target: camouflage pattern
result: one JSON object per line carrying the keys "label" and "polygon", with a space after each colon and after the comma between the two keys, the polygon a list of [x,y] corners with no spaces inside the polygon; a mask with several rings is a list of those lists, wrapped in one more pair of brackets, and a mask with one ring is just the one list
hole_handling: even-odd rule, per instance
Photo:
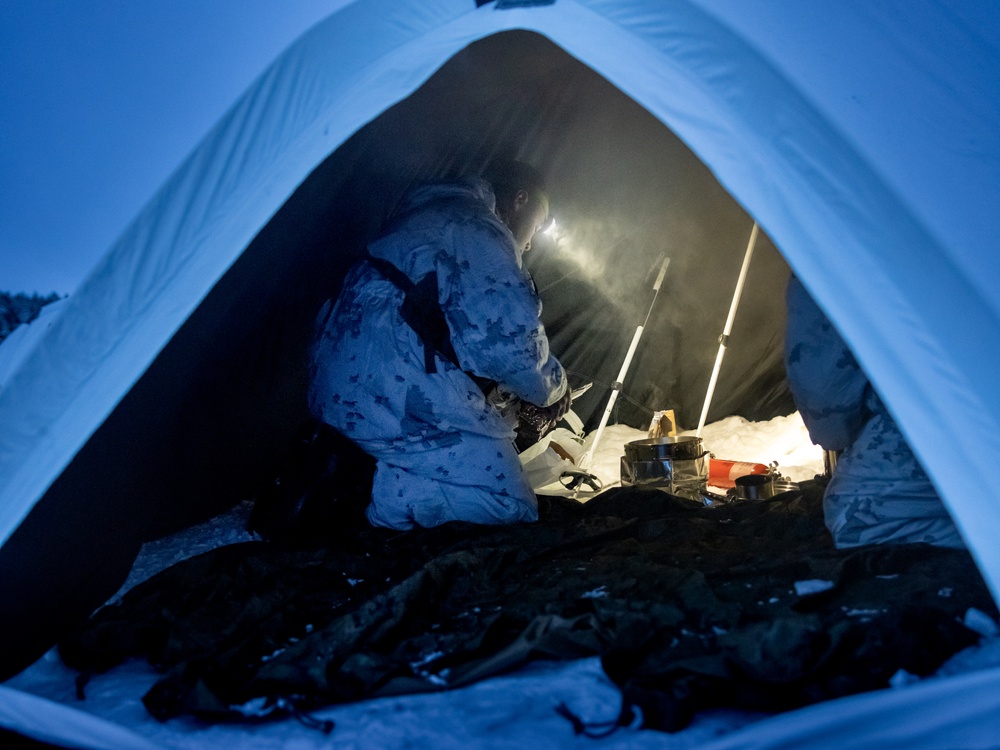
{"label": "camouflage pattern", "polygon": [[824,496],[824,517],[838,548],[872,544],[925,542],[934,545],[959,548],[964,546],[958,531],[933,486],[898,427],[840,335],[794,276],[787,289],[786,370],[790,389],[813,441],[827,450],[842,451]]}
{"label": "camouflage pattern", "polygon": [[537,519],[537,501],[523,474],[513,444],[514,431],[490,406],[469,373],[492,381],[525,401],[545,406],[558,400],[567,389],[565,371],[549,350],[548,340],[539,318],[540,304],[509,229],[493,214],[494,197],[488,183],[478,178],[455,184],[423,186],[411,194],[393,227],[369,247],[370,254],[393,264],[416,283],[430,272],[437,272],[439,301],[446,318],[460,368],[438,356],[436,373],[426,373],[422,341],[399,315],[404,293],[363,260],[349,272],[339,299],[323,308],[311,356],[310,404],[313,412],[377,459],[377,470],[368,517],[373,524],[400,529],[462,520],[480,523],[505,523]]}

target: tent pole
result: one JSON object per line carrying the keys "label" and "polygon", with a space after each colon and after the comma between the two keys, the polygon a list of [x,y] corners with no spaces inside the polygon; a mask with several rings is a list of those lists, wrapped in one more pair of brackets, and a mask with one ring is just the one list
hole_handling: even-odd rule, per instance
{"label": "tent pole", "polygon": [[622,389],[624,380],[658,295],[671,258],[665,256],[662,261],[660,269],[652,288],[654,293],[643,323],[637,327],[624,361],[612,389],[610,397],[590,447],[578,460],[579,469],[586,470],[591,462],[615,404],[618,396]]}
{"label": "tent pole", "polygon": [[754,250],[758,234],[758,225],[756,220],[753,224],[749,240],[729,312],[722,334],[719,339],[719,348],[697,428],[696,434],[699,438],[704,427],[729,339],[736,312],[738,308],[748,269]]}

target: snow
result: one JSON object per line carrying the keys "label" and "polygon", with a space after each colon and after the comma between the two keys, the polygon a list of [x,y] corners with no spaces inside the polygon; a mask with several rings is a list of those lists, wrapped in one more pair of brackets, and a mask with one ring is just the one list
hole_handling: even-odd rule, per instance
{"label": "snow", "polygon": [[581,594],[580,598],[589,599],[594,599],[603,598],[609,595],[605,585]]}
{"label": "snow", "polygon": [[[786,478],[794,482],[809,480],[824,472],[823,450],[811,442],[806,428],[798,412],[786,416],[780,416],[764,422],[752,423],[740,416],[732,416],[705,426],[702,431],[703,447],[720,459],[760,463],[766,465],[777,464],[777,471]],[[695,431],[684,431],[680,435],[693,435]]]}
{"label": "snow", "polygon": [[67,298],[50,303],[41,308],[37,318],[29,324],[22,324],[18,326],[1,342],[0,351],[0,390],[4,387],[8,381],[35,347],[45,333],[67,305]]}
{"label": "snow", "polygon": [[[784,478],[794,482],[809,480],[824,472],[823,450],[811,442],[806,428],[798,412],[789,415],[776,417],[768,421],[754,423],[736,415],[707,425],[702,429],[703,448],[719,459],[774,465]],[[551,434],[536,448],[530,449],[522,459],[538,457],[529,467],[529,474],[536,492],[572,496],[583,502],[598,494],[583,487],[577,492],[567,491],[554,479],[564,470],[577,468],[569,462],[554,459],[551,451],[541,452],[549,440],[556,442],[576,460],[591,449],[594,433],[581,440],[568,430],[560,429]],[[648,432],[625,424],[608,425],[586,470],[600,479],[604,489],[619,485],[621,476],[621,461],[626,443],[647,438]],[[677,435],[694,435],[696,431],[686,430]],[[549,480],[539,479],[532,475],[532,468],[540,478],[549,475]],[[725,489],[717,489],[723,495]]]}
{"label": "snow", "polygon": [[570,723],[555,712],[561,702],[588,724],[617,719],[621,703],[618,688],[603,674],[598,657],[569,662],[536,662],[514,673],[453,691],[379,699],[317,711],[310,715],[318,721],[331,720],[336,726],[329,735],[291,719],[248,725],[209,725],[187,718],[160,723],[146,712],[139,698],[159,677],[145,664],[133,660],[105,675],[95,676],[88,685],[86,701],[75,700],[74,672],[63,665],[52,651],[29,670],[6,684],[11,687],[48,698],[122,725],[162,747],[177,750],[279,749],[310,750],[314,748],[409,748],[413,750],[466,750],[470,747],[514,748],[539,747],[637,748],[690,748],[758,719],[762,715],[733,711],[717,711],[698,718],[688,730],[675,736],[624,728],[604,740],[575,737]]}
{"label": "snow", "polygon": [[831,589],[835,584],[831,581],[816,579],[807,579],[809,580],[797,581],[793,584],[796,595],[800,596],[804,596],[817,593]]}
{"label": "snow", "polygon": [[963,619],[963,624],[969,629],[986,638],[997,638],[1000,634],[1000,630],[997,623],[990,618],[987,614],[976,608],[969,608]]}
{"label": "snow", "polygon": [[[188,717],[160,723],[145,710],[140,698],[160,677],[145,661],[132,660],[104,675],[95,675],[86,686],[86,700],[76,699],[76,673],[65,666],[53,649],[27,670],[0,686],[0,724],[50,738],[59,737],[51,705],[40,701],[35,709],[7,696],[44,698],[86,718],[108,722],[115,731],[130,730],[148,743],[170,750],[258,749],[309,750],[316,748],[409,748],[413,750],[466,750],[470,747],[513,748],[535,747],[612,749],[619,748],[683,750],[738,738],[740,729],[783,719],[744,711],[713,711],[698,715],[688,729],[674,735],[625,727],[602,739],[574,735],[572,723],[555,711],[562,704],[587,724],[616,720],[622,704],[619,689],[604,675],[598,657],[569,662],[537,661],[515,672],[452,691],[378,699],[323,709],[310,715],[319,722],[332,721],[336,725],[330,734],[291,719],[242,725],[229,724],[209,725]],[[779,464],[779,471],[795,482],[822,472],[822,453],[810,442],[798,414],[754,424],[735,416],[704,428],[705,447],[721,458]],[[112,600],[158,571],[182,559],[219,546],[250,540],[245,528],[251,505],[246,502],[206,523],[144,546],[123,588]],[[996,623],[983,613],[969,611],[966,624],[984,636],[979,644],[956,655],[938,673],[950,677],[1000,666],[1000,639]],[[624,443],[645,437],[645,432],[621,424],[607,427],[590,469],[610,485],[616,484]],[[893,683],[901,690],[932,681],[901,674]],[[794,587],[799,595],[821,590],[826,581],[799,581]],[[18,724],[12,724],[3,709],[17,703]],[[71,734],[83,747],[104,747]],[[582,595],[595,598],[607,594],[601,588]],[[586,441],[569,451],[577,455],[587,449]],[[261,707],[246,706],[248,713]]]}

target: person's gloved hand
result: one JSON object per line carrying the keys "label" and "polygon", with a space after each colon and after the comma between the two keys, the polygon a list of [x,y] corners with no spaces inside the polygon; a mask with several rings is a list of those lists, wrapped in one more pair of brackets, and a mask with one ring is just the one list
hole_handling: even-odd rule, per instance
{"label": "person's gloved hand", "polygon": [[572,397],[571,390],[567,387],[565,394],[557,401],[548,407],[543,407],[549,411],[552,422],[557,422],[571,409]]}
{"label": "person's gloved hand", "polygon": [[555,402],[547,406],[540,406],[526,402],[522,403],[521,410],[521,418],[523,422],[525,418],[540,422],[549,422],[556,423],[569,411],[572,399],[570,390],[568,388],[566,393]]}
{"label": "person's gloved hand", "polygon": [[516,428],[517,436],[516,444],[519,451],[523,450],[532,445],[554,428],[556,424],[570,409],[572,400],[571,392],[568,388],[566,393],[558,400],[552,404],[544,407],[522,401],[518,415],[519,426]]}

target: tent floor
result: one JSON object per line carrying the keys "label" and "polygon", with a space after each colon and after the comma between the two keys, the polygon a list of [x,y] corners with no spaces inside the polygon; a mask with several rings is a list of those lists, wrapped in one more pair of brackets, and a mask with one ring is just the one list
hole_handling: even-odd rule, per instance
{"label": "tent floor", "polygon": [[596,655],[625,698],[621,723],[632,723],[631,705],[641,708],[643,725],[673,731],[684,728],[697,711],[718,707],[779,711],[886,686],[900,671],[927,676],[951,655],[979,639],[960,622],[971,606],[997,617],[993,602],[969,554],[920,545],[833,550],[821,518],[821,484],[807,481],[800,491],[764,501],[708,509],[654,490],[626,488],[608,491],[584,505],[562,498],[541,498],[541,518],[536,524],[499,528],[454,524],[399,534],[347,521],[329,530],[324,544],[298,545],[250,542],[223,547],[178,563],[129,591],[118,605],[100,610],[84,628],[59,645],[64,661],[85,674],[103,671],[130,657],[145,657],[164,672],[143,700],[152,714],[162,719],[189,713],[209,720],[297,714],[304,722],[318,706],[404,693],[441,691],[505,672],[534,659],[569,659]]}

